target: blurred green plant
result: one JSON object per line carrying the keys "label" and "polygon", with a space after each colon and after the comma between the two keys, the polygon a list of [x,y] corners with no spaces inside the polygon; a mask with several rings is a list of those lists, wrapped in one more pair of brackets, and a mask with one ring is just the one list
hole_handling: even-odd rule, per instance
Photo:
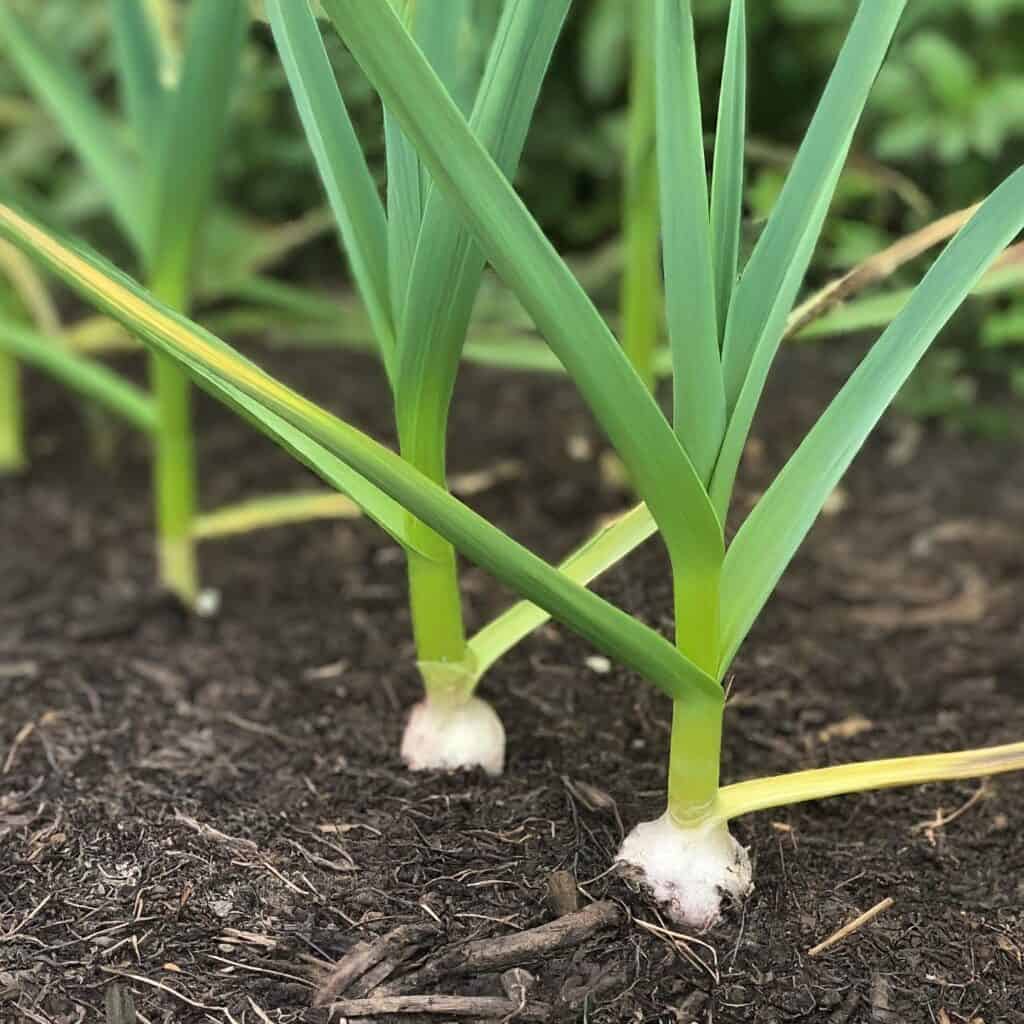
{"label": "blurred green plant", "polygon": [[[916,0],[905,20],[840,183],[810,280],[822,284],[930,220],[934,209],[965,206],[985,193],[1012,165],[1011,152],[1024,135],[1024,75],[1016,42],[1024,32],[1024,0]],[[516,186],[550,236],[570,251],[603,308],[621,305],[622,323],[612,318],[628,349],[651,335],[638,275],[619,284],[621,268],[632,268],[644,237],[628,227],[623,195],[636,195],[639,148],[631,99],[631,4],[616,0],[578,0],[571,9],[517,173]],[[758,84],[749,97],[745,217],[751,225],[764,221],[780,190],[818,82],[832,64],[858,0],[763,0],[749,12],[750,74]],[[225,191],[251,215],[275,221],[303,215],[301,198],[319,191],[318,176],[296,118],[267,24],[252,32],[241,60],[241,80],[222,168]],[[330,344],[338,334],[350,344],[369,345],[368,325],[350,302],[344,320],[325,298],[258,273],[292,249],[254,244],[237,213],[231,225],[211,227],[210,239],[218,251],[207,263],[224,271],[216,281],[197,280],[197,303],[218,302],[207,321],[220,331],[243,331],[281,341]],[[44,201],[52,222],[102,241],[103,196],[64,153],[61,132],[19,90],[10,66],[2,64],[0,79],[0,179],[17,186],[16,199]],[[989,429],[1006,419],[986,410],[973,417],[967,408],[1019,385],[1023,374],[1024,302],[1009,289],[960,314],[922,370],[935,358],[958,367],[948,409],[952,420]],[[104,0],[48,0],[38,15],[39,26],[84,70],[96,95],[111,94],[116,67]],[[465,358],[491,364],[558,368],[543,347],[519,344],[532,326],[518,305],[487,276],[483,283]],[[385,178],[384,125],[370,85],[339,40],[328,35],[324,42],[374,180],[383,189]],[[727,0],[694,0],[702,88],[715,90],[723,68]],[[93,351],[129,344],[119,327],[86,321],[65,328],[71,344]],[[332,247],[318,244],[288,266],[290,280],[311,281],[334,273]],[[491,0],[465,0],[480,31],[462,40],[481,59],[501,6]],[[319,210],[292,239],[305,242],[329,223]],[[31,0],[9,0],[15,9],[36,10]],[[158,7],[180,12],[181,0],[164,0]],[[652,228],[635,215],[631,224],[649,236]],[[265,254],[240,267],[241,253]],[[898,289],[913,279],[896,276],[890,284]],[[262,0],[250,0],[255,15],[263,16]],[[903,407],[915,412],[927,406],[908,400]],[[772,45],[784,34],[787,46]]]}
{"label": "blurred green plant", "polygon": [[[144,0],[108,0],[99,18],[93,5],[76,21],[77,4],[53,3],[37,19],[31,5],[13,2],[0,6],[0,46],[7,57],[2,74],[17,77],[32,99],[15,92],[1,110],[3,189],[52,222],[83,222],[103,213],[106,227],[114,226],[156,295],[182,311],[202,301],[229,300],[239,292],[273,308],[279,294],[259,277],[261,269],[325,228],[329,221],[324,212],[315,210],[295,222],[268,228],[214,201],[229,105],[246,36],[248,13],[244,0],[201,0],[187,8]],[[25,464],[18,362],[30,363],[150,436],[153,448],[154,488],[160,581],[188,604],[195,604],[199,593],[194,543],[212,532],[197,513],[195,456],[190,418],[190,386],[187,376],[158,353],[150,356],[150,393],[142,390],[91,357],[96,352],[133,344],[114,322],[95,318],[66,327],[44,286],[14,252],[0,253],[0,275],[7,281],[0,293],[0,379],[4,410],[0,428],[0,468],[14,471]],[[295,518],[309,502],[302,495],[283,501],[279,498],[256,516],[250,502],[239,517],[219,511],[217,532]],[[66,145],[75,158],[73,175],[39,176],[38,166],[58,161]],[[316,495],[310,507],[323,514]],[[50,44],[54,32],[63,46]]]}

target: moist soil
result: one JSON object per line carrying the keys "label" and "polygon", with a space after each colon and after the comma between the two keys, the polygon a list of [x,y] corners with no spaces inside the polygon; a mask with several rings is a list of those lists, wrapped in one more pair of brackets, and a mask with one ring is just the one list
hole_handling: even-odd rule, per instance
{"label": "moist soil", "polygon": [[[396,755],[405,711],[418,697],[399,549],[367,520],[316,522],[203,544],[203,576],[222,596],[219,614],[203,620],[187,614],[154,588],[145,449],[139,438],[123,437],[112,465],[96,466],[78,408],[44,379],[28,376],[32,468],[0,489],[0,1021],[283,1022],[328,1020],[311,1004],[330,964],[401,926],[413,937],[389,984],[399,993],[503,997],[500,969],[444,973],[442,958],[553,921],[552,881],[571,873],[570,902],[614,901],[611,922],[563,948],[523,957],[533,1017],[596,1022],[1024,1022],[1024,777],[1010,776],[856,795],[750,815],[732,826],[754,861],[756,889],[705,935],[675,935],[643,894],[609,869],[625,828],[661,813],[670,706],[658,692],[558,627],[544,627],[494,668],[482,687],[508,728],[509,758],[505,776],[409,774]],[[1019,446],[958,438],[890,416],[863,452],[778,588],[730,673],[723,781],[880,757],[1002,743],[1022,739],[1024,462]],[[562,554],[629,499],[598,470],[604,444],[566,381],[467,370],[453,416],[451,468],[474,506],[549,558]],[[745,462],[736,508],[747,510],[840,380],[851,353],[785,353]],[[205,397],[199,403],[205,505],[311,485],[307,472]],[[280,351],[260,358],[316,398],[389,439],[386,386],[370,358]],[[663,549],[653,540],[600,583],[601,592],[657,628],[669,630],[671,598]],[[509,597],[480,570],[464,574],[468,620],[478,626]],[[808,950],[888,897],[892,905],[819,956]],[[454,1020],[452,1015],[377,1015],[373,1020]]]}

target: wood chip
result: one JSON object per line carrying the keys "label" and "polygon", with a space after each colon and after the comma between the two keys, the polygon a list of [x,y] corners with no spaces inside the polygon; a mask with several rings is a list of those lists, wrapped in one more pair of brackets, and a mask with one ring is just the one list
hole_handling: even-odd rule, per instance
{"label": "wood chip", "polygon": [[865,717],[859,715],[855,715],[825,727],[818,731],[818,738],[821,743],[826,743],[836,738],[849,739],[868,731],[873,728],[874,723]]}
{"label": "wood chip", "polygon": [[550,873],[547,878],[547,889],[548,903],[554,913],[559,917],[576,912],[579,908],[579,895],[575,878],[571,872],[566,870],[557,870]]}

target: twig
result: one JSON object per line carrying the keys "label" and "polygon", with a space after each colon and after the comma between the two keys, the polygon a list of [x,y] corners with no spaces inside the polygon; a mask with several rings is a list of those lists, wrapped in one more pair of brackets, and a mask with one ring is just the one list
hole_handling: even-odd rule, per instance
{"label": "twig", "polygon": [[935,832],[957,819],[981,799],[989,794],[989,786],[987,780],[983,780],[979,787],[963,805],[948,815],[944,815],[941,808],[937,809],[935,817],[926,821],[918,823],[912,827],[912,831],[923,831],[931,844],[935,846]]}
{"label": "twig", "polygon": [[18,731],[15,736],[3,765],[0,774],[8,774],[12,769],[19,749],[24,742],[26,742],[35,730],[35,722],[31,721],[24,724]]}
{"label": "twig", "polygon": [[211,960],[230,965],[245,971],[278,977],[312,987],[309,978],[290,973],[232,960],[215,954],[204,954]]}
{"label": "twig", "polygon": [[262,1008],[249,996],[247,998],[250,1005],[253,1010],[264,1024],[272,1024],[270,1019]]}
{"label": "twig", "polygon": [[[433,927],[422,925],[402,925],[373,942],[359,941],[337,964],[322,982],[313,1001],[313,1006],[324,1006],[334,1001],[359,979],[382,963],[390,964],[393,971],[417,947],[437,932]],[[390,970],[379,981],[390,975]]]}
{"label": "twig", "polygon": [[162,983],[143,976],[134,974],[114,968],[100,966],[101,971],[121,977],[127,978],[140,984],[147,985],[165,992],[177,999],[196,1009],[224,1012],[224,1007],[215,1006],[198,1002],[176,990]]}
{"label": "twig", "polygon": [[[514,1019],[524,1021],[550,1021],[553,1008],[550,1003],[528,1002],[519,1007],[513,1001],[499,997],[440,995],[407,995],[403,996],[379,996],[363,999],[339,1000],[326,1008],[331,1015],[338,1014],[341,1018],[401,1014],[433,1014],[487,1020]],[[312,1022],[326,1021],[336,1018],[306,1015],[301,1019]]]}
{"label": "twig", "polygon": [[808,951],[808,956],[816,956],[843,940],[873,920],[886,910],[893,906],[895,900],[891,897],[886,897],[870,909],[857,917]]}
{"label": "twig", "polygon": [[175,809],[174,815],[175,819],[192,829],[204,838],[225,843],[249,851],[256,852],[258,848],[257,844],[250,839],[231,836],[210,825],[201,822]]}
{"label": "twig", "polygon": [[813,321],[820,318],[850,296],[886,279],[902,266],[952,235],[962,227],[978,209],[979,203],[965,209],[949,214],[898,240],[890,246],[871,256],[814,294],[792,312],[786,324],[785,337],[792,337]]}
{"label": "twig", "polygon": [[381,988],[381,994],[393,995],[400,992],[419,991],[443,977],[478,973],[535,962],[555,950],[570,946],[577,946],[596,931],[619,925],[623,919],[623,911],[612,901],[600,901],[580,910],[534,928],[502,937],[476,940],[457,946],[442,954],[421,969]]}
{"label": "twig", "polygon": [[19,924],[9,931],[0,936],[0,942],[10,940],[17,936],[40,912],[52,899],[53,894],[51,893],[44,897],[40,903],[27,914]]}

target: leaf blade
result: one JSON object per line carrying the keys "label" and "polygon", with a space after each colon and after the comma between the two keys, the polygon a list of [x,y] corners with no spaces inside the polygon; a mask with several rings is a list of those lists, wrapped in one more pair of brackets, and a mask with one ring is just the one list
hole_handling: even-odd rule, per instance
{"label": "leaf blade", "polygon": [[[404,322],[407,297],[412,282],[415,257],[420,240],[430,186],[429,174],[421,164],[418,154],[391,111],[385,105],[384,116],[387,176],[388,253],[393,315],[396,325]],[[457,75],[456,45],[459,28],[466,12],[462,2],[451,0],[441,5],[428,5],[412,0],[398,0],[404,23],[441,81],[450,92],[455,86]]]}
{"label": "leaf blade", "polygon": [[[622,231],[624,251],[620,292],[622,316],[621,339],[624,350],[648,387],[654,389],[657,374],[652,366],[658,344],[663,303],[658,206],[658,175],[656,149],[656,110],[654,64],[654,23],[653,0],[635,0],[629,18],[630,52],[629,103],[624,178],[624,194]],[[612,6],[616,17],[622,16],[617,1]]]}
{"label": "leaf blade", "polygon": [[737,278],[743,203],[746,123],[747,57],[746,0],[732,0],[727,31],[723,73],[718,112],[712,173],[711,218],[715,288],[720,334],[723,341],[727,316]]}
{"label": "leaf blade", "polygon": [[266,0],[266,10],[306,136],[313,153],[360,294],[367,308],[385,367],[392,366],[395,343],[395,329],[390,296],[387,229],[385,213],[333,73],[317,24],[307,4],[284,0]]}
{"label": "leaf blade", "polygon": [[0,349],[10,353],[19,359],[42,370],[75,392],[96,402],[146,433],[152,434],[156,428],[156,411],[152,399],[143,391],[100,363],[80,355],[68,348],[57,339],[47,336],[5,316],[0,316]]}
{"label": "leaf blade", "polygon": [[322,519],[353,519],[363,515],[360,506],[342,493],[311,491],[251,498],[197,516],[193,523],[192,536],[198,540],[207,540]]}
{"label": "leaf blade", "polygon": [[175,294],[175,305],[186,306],[196,270],[204,223],[215,189],[229,102],[237,75],[247,24],[247,11],[243,0],[201,0],[191,10],[183,68],[174,92],[167,96],[159,136],[155,141],[147,199],[150,230],[145,249],[152,288],[161,293]]}
{"label": "leaf blade", "polygon": [[111,0],[110,16],[116,51],[122,101],[141,148],[146,148],[150,142],[157,120],[162,97],[160,81],[160,59],[157,44],[145,5],[141,0]]}
{"label": "leaf blade", "polygon": [[675,429],[701,480],[708,484],[725,430],[726,413],[719,344],[702,121],[691,0],[662,0],[655,4],[655,51],[657,146],[665,283],[666,319],[673,362]]}
{"label": "leaf blade", "polygon": [[809,264],[861,114],[908,0],[892,0],[885,4],[861,4],[777,202],[736,287],[727,323],[722,357],[729,422],[712,481],[712,498],[719,515],[725,516],[743,448],[788,315]]}
{"label": "leaf blade", "polygon": [[[657,528],[646,506],[641,503],[625,513],[585,542],[558,565],[558,569],[570,579],[582,585],[588,584],[657,532]],[[495,662],[530,633],[551,618],[546,611],[528,601],[520,601],[477,632],[469,641],[476,677],[480,678]]]}
{"label": "leaf blade", "polygon": [[[406,312],[400,332],[396,402],[403,453],[438,482],[443,482],[445,433],[448,409],[471,316],[486,260],[448,198],[435,188],[428,198],[412,269]],[[569,0],[512,0],[504,9],[468,125],[507,179],[514,176],[541,84],[569,5]]]}
{"label": "leaf blade", "polygon": [[832,489],[900,387],[943,326],[982,277],[986,268],[1024,226],[1024,172],[1021,168],[996,189],[935,262],[902,311],[875,344],[741,526],[726,554],[722,580],[723,650],[720,672],[725,670]]}

